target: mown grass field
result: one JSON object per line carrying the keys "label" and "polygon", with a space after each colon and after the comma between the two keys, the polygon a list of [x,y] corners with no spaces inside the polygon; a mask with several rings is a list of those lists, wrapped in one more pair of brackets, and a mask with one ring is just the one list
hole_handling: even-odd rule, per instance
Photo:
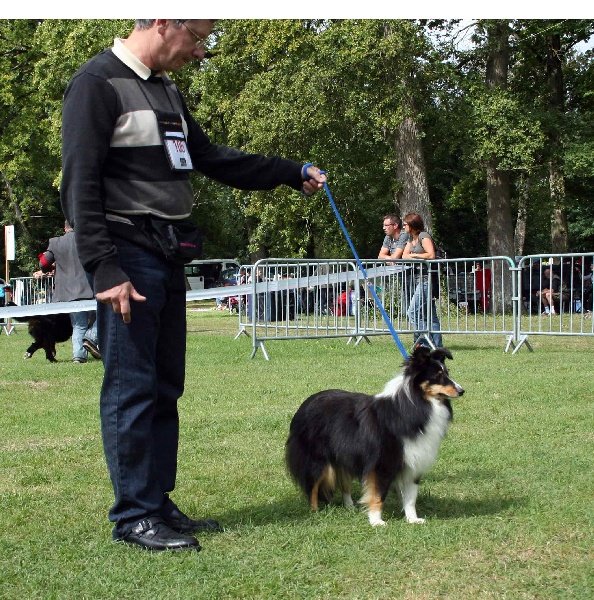
{"label": "mown grass field", "polygon": [[355,346],[342,339],[268,342],[269,362],[259,353],[250,361],[251,339],[244,335],[234,340],[238,318],[222,312],[189,312],[187,391],[180,403],[181,435],[178,480],[174,498],[187,513],[219,519],[226,532],[201,536],[202,553],[150,553],[111,542],[111,526],[106,515],[113,498],[103,458],[97,407],[103,368],[96,360],[80,366],[70,363],[70,342],[58,346],[58,364],[49,364],[40,352],[27,362],[21,357],[30,340],[22,325],[13,336],[0,335],[0,598],[155,598],[351,598],[370,599],[419,598],[593,598],[594,583],[594,415],[592,362],[594,338],[531,337],[534,354],[523,348],[515,355],[505,354],[503,336],[444,336],[455,357],[449,369],[467,393],[453,405],[455,418],[435,466],[422,483],[417,507],[426,524],[410,525],[403,520],[398,499],[390,494],[385,512],[386,528],[370,528],[363,510],[348,511],[337,505],[313,514],[284,471],[283,452],[291,415],[308,395],[323,388],[337,387],[375,393],[399,370],[403,358],[389,335]]}

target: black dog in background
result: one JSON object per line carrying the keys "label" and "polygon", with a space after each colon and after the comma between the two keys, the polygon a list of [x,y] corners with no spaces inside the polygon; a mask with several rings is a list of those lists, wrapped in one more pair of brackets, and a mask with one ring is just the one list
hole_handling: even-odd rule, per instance
{"label": "black dog in background", "polygon": [[[31,358],[36,351],[40,349],[44,349],[48,361],[53,362],[57,362],[55,357],[56,353],[56,343],[60,343],[69,340],[72,335],[73,330],[69,314],[64,313],[39,316],[17,317],[15,321],[28,323],[28,330],[34,341],[29,347],[24,355],[25,359]],[[17,306],[12,301],[6,306]]]}

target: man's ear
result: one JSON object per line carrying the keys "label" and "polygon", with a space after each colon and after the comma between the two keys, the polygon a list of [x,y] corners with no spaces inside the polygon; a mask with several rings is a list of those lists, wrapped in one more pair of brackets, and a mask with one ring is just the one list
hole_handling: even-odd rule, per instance
{"label": "man's ear", "polygon": [[161,35],[169,28],[171,24],[169,19],[156,19],[154,24],[153,26],[157,28],[157,32]]}

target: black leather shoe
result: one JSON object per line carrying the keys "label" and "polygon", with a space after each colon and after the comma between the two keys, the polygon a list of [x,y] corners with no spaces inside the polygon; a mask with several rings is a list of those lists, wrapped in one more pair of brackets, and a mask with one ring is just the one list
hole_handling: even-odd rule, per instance
{"label": "black leather shoe", "polygon": [[186,534],[196,532],[220,532],[224,530],[219,523],[213,519],[197,520],[192,519],[177,509],[174,509],[170,515],[165,520],[168,526],[174,531],[182,534]]}
{"label": "black leather shoe", "polygon": [[144,549],[156,551],[171,550],[175,551],[182,550],[193,550],[200,551],[201,547],[198,541],[195,537],[182,534],[171,529],[163,519],[159,517],[150,517],[141,521],[132,529],[130,533],[121,539],[121,541],[131,544],[139,545]]}

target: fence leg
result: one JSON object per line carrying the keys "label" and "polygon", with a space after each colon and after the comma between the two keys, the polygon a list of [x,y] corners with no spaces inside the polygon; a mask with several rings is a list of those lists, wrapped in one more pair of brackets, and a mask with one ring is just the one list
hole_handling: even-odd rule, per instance
{"label": "fence leg", "polygon": [[234,338],[234,340],[236,340],[243,334],[244,334],[249,337],[249,335],[247,332],[245,327],[242,327],[238,333]]}
{"label": "fence leg", "polygon": [[250,358],[253,359],[259,347],[262,351],[266,360],[269,360],[269,357],[264,346],[263,342],[259,341],[257,341],[255,345]]}
{"label": "fence leg", "polygon": [[420,337],[416,339],[418,344],[419,340],[424,339],[431,348],[431,349],[435,350],[436,347],[432,339],[425,333],[423,333],[418,336]]}
{"label": "fence leg", "polygon": [[520,336],[517,346],[515,345],[513,335],[508,335],[507,338],[507,344],[505,349],[505,353],[509,352],[510,347],[514,347],[512,354],[516,354],[523,344],[528,348],[530,352],[534,352],[532,347],[528,340],[528,335]]}

